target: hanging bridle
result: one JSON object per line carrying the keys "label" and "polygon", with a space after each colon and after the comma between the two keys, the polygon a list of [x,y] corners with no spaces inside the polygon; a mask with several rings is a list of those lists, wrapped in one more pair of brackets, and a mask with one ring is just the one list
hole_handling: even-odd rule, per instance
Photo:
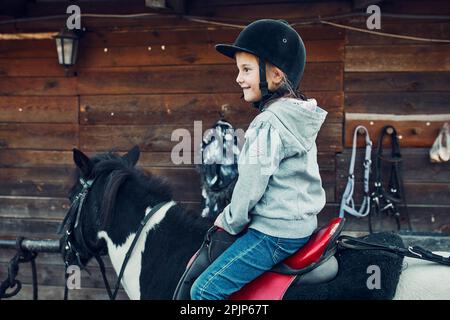
{"label": "hanging bridle", "polygon": [[[81,260],[81,252],[84,250],[96,259],[99,265],[103,280],[110,299],[113,300],[116,298],[125,269],[141,233],[146,224],[151,217],[168,202],[162,202],[157,204],[148,211],[142,220],[123,262],[113,292],[106,277],[105,266],[101,256],[107,253],[106,245],[98,249],[94,249],[90,248],[86,241],[83,233],[82,214],[83,205],[93,184],[96,179],[86,180],[80,178],[79,180],[83,188],[74,199],[65,218],[64,219],[58,231],[58,233],[63,235],[60,241],[60,245],[61,251],[65,265],[65,274],[66,278],[64,296],[64,300],[68,300],[68,291],[67,282],[68,276],[67,269],[75,261],[80,268],[87,271],[86,267]],[[81,242],[82,248],[75,246],[74,236],[76,231],[80,232],[78,238]]]}
{"label": "hanging bridle", "polygon": [[[409,231],[411,227],[407,205],[406,203],[401,170],[402,158],[396,130],[393,126],[388,125],[382,128],[378,141],[378,146],[375,164],[375,173],[374,190],[371,196],[373,213],[376,214],[386,213],[394,216],[397,224],[397,229],[400,230],[400,213],[397,206],[402,203],[404,204]],[[384,189],[382,183],[382,161],[390,163],[389,183],[388,184],[387,189]],[[390,158],[383,156],[383,139],[385,135],[390,135],[392,148]],[[371,233],[372,231],[371,214],[369,217],[369,229]]]}
{"label": "hanging bridle", "polygon": [[[346,187],[341,200],[339,217],[343,218],[346,212],[358,217],[364,217],[368,215],[370,211],[369,176],[370,178],[371,159],[372,143],[370,139],[368,129],[361,125],[356,127],[354,131],[352,153],[350,163],[348,179]],[[354,170],[356,157],[357,135],[361,131],[365,132],[365,140],[366,144],[365,153],[365,157],[363,165],[364,167],[364,198],[359,210],[356,210],[353,198],[354,187],[355,183]]]}

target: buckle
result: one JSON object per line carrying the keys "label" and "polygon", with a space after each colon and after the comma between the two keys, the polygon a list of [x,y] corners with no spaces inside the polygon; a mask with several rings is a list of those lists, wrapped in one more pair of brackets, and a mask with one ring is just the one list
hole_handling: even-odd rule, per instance
{"label": "buckle", "polygon": [[408,246],[408,251],[414,255],[419,257],[421,258],[424,257],[420,254],[414,251],[414,248],[412,246]]}

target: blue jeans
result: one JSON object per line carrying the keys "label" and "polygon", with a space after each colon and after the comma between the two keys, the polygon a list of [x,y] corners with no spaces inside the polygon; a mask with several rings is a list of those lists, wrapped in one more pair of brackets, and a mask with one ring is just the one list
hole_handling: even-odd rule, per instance
{"label": "blue jeans", "polygon": [[253,229],[249,228],[223,253],[199,276],[192,286],[191,291],[191,299],[196,300],[222,300],[226,299],[235,292],[239,291],[242,287],[294,253],[308,241],[309,237],[293,239],[274,237],[265,234]]}

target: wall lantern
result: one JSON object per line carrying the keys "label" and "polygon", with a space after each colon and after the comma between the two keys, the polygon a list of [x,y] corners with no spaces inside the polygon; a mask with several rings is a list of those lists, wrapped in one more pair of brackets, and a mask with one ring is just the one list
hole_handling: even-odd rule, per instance
{"label": "wall lantern", "polygon": [[60,33],[54,37],[56,41],[56,44],[59,64],[63,65],[66,69],[69,67],[74,65],[76,61],[79,41],[79,36],[74,32],[70,30],[66,29],[62,29]]}

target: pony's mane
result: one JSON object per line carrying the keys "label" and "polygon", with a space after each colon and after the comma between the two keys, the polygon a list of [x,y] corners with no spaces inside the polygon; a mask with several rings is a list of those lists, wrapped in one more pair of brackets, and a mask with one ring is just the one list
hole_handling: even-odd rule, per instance
{"label": "pony's mane", "polygon": [[164,179],[153,175],[138,167],[134,166],[125,159],[113,151],[108,152],[96,155],[90,158],[94,165],[93,170],[93,176],[97,177],[104,176],[108,176],[103,194],[100,215],[103,219],[102,225],[106,228],[111,222],[118,191],[127,181],[132,181],[133,185],[134,193],[141,195],[140,202],[152,206],[159,202],[172,200],[172,189],[168,182]]}

